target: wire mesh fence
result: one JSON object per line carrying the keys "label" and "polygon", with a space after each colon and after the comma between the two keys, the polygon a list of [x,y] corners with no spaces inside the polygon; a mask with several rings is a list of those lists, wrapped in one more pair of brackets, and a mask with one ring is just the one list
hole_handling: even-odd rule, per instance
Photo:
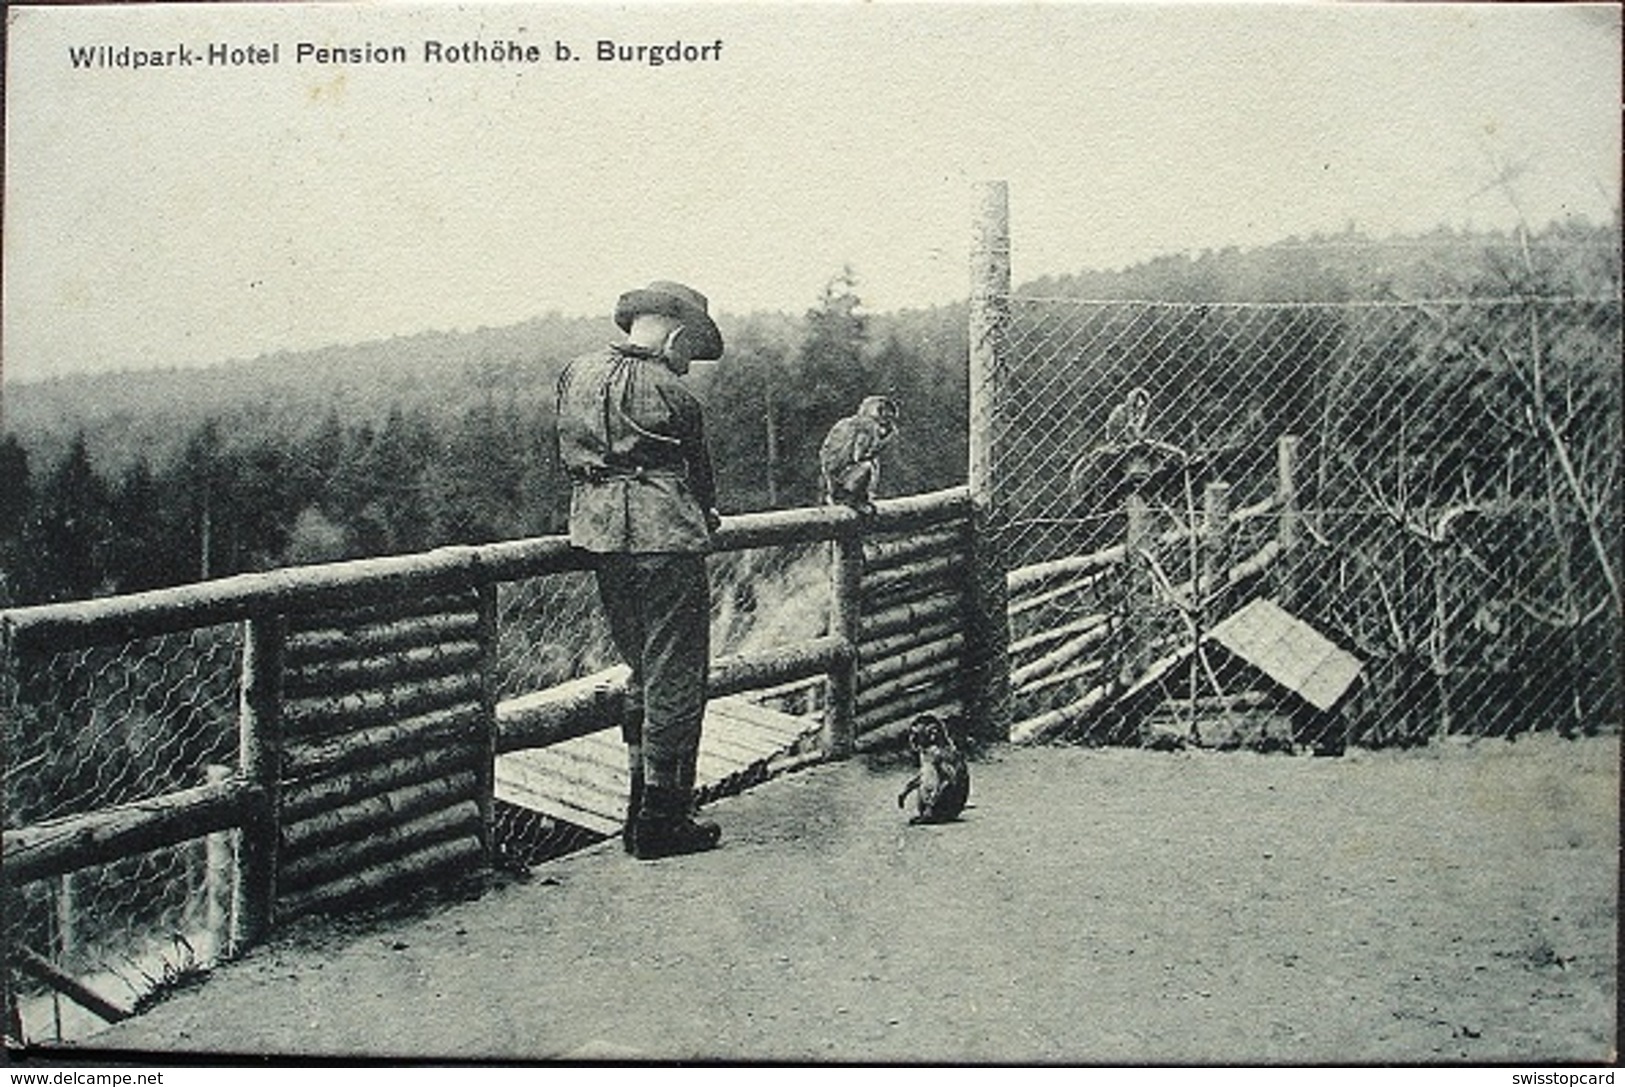
{"label": "wire mesh fence", "polygon": [[[623,664],[610,636],[592,573],[569,573],[502,583],[498,588],[497,688],[501,699],[545,689]],[[708,562],[712,599],[711,654],[715,658],[787,644],[823,635],[828,625],[828,544],[812,543],[717,554]],[[492,844],[501,856],[532,865],[592,844],[603,837],[581,827],[506,802],[497,805]],[[798,714],[817,712],[823,681],[806,681],[751,696],[764,704]]]}
{"label": "wire mesh fence", "polygon": [[[1002,549],[1012,569],[1094,554],[1104,560],[1038,599],[1014,600],[1012,637],[1019,646],[1052,626],[1099,616],[1111,635],[1133,628],[1129,638],[1101,637],[1098,670],[1127,689],[1159,650],[1201,645],[1201,631],[1231,607],[1203,572],[1258,552],[1271,538],[1288,547],[1253,593],[1274,597],[1364,662],[1365,681],[1348,707],[1350,739],[1363,743],[1416,742],[1439,734],[1612,729],[1618,718],[1620,317],[1618,298],[1516,296],[1405,303],[1277,304],[1109,302],[1027,297],[1011,298],[1005,389],[990,445]],[[1271,517],[1245,518],[1224,540],[1219,563],[1201,533],[1210,484],[1224,483],[1230,512],[1273,504]],[[1099,675],[1081,675],[1024,707],[1038,713],[1099,686]],[[1137,530],[1141,542],[1114,553]],[[1143,659],[1124,667],[1134,645]]]}
{"label": "wire mesh fence", "polygon": [[[236,708],[241,649],[234,627],[209,627],[127,643],[61,652],[18,654],[14,711],[5,715],[7,829],[133,804],[214,780],[237,760]],[[223,832],[24,884],[11,892],[4,917],[6,947],[27,949],[116,1002],[136,1002],[190,971],[211,965],[224,950],[229,920],[229,885],[234,836]],[[19,978],[19,1011],[31,1037],[70,1037],[84,1032],[88,1015],[34,981]]]}

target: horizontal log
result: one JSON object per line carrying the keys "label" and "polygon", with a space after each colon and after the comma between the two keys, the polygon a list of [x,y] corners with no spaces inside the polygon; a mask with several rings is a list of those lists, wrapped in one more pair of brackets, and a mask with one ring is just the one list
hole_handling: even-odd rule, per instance
{"label": "horizontal log", "polygon": [[857,738],[855,745],[860,749],[865,747],[864,738],[877,730],[900,724],[903,728],[921,714],[931,713],[943,718],[963,713],[963,699],[956,686],[924,689],[857,716]]}
{"label": "horizontal log", "polygon": [[858,706],[860,714],[894,700],[921,688],[950,686],[942,681],[950,677],[957,677],[964,672],[963,663],[956,658],[926,665],[867,688],[860,688],[858,695]]}
{"label": "horizontal log", "polygon": [[477,787],[477,774],[472,768],[445,777],[404,786],[361,798],[354,802],[326,810],[309,818],[295,821],[285,819],[281,838],[283,858],[294,857],[342,840],[366,836],[377,828],[402,821],[475,795]]}
{"label": "horizontal log", "polygon": [[7,879],[17,885],[133,855],[144,853],[242,825],[256,804],[265,803],[265,790],[234,778],[83,814],[64,817],[3,832],[3,853]]}
{"label": "horizontal log", "polygon": [[896,677],[939,662],[952,661],[961,665],[965,646],[965,636],[956,632],[938,641],[922,644],[911,649],[873,660],[859,670],[859,690],[873,688]]}
{"label": "horizontal log", "polygon": [[889,749],[906,745],[907,737],[913,725],[914,715],[909,715],[902,718],[890,721],[858,734],[854,743],[855,749],[861,753]]}
{"label": "horizontal log", "polygon": [[714,660],[710,670],[709,691],[710,697],[724,697],[822,674],[851,660],[856,649],[834,635],[816,638]]}
{"label": "horizontal log", "polygon": [[365,836],[335,843],[320,849],[286,859],[279,867],[279,888],[283,894],[292,894],[340,879],[357,870],[393,861],[429,846],[461,837],[479,840],[481,816],[478,804],[471,798],[398,823],[375,828]]}
{"label": "horizontal log", "polygon": [[[571,548],[563,536],[482,545],[447,547],[421,553],[286,568],[125,595],[11,609],[0,614],[10,624],[19,648],[63,649],[124,641],[244,620],[256,615],[310,613],[416,599],[436,592],[472,588],[481,583],[592,568],[593,556]],[[862,518],[846,507],[819,507],[726,517],[713,545],[718,552],[831,539],[848,532],[862,535],[903,532],[966,519],[970,512],[968,489],[958,487],[927,494],[879,501],[874,516]]]}
{"label": "horizontal log", "polygon": [[627,668],[615,667],[540,691],[499,702],[496,711],[496,753],[500,754],[547,746],[596,731],[621,720]]}
{"label": "horizontal log", "polygon": [[1040,743],[1073,726],[1100,707],[1114,688],[1116,684],[1108,683],[1093,688],[1080,698],[1066,705],[1012,725],[1010,738],[1013,743]]}
{"label": "horizontal log", "polygon": [[876,513],[864,522],[865,533],[891,533],[914,530],[942,524],[967,521],[971,514],[971,502],[968,488],[963,485],[923,494],[876,501]]}
{"label": "horizontal log", "polygon": [[479,674],[464,673],[402,683],[350,694],[289,699],[283,706],[284,734],[293,739],[312,738],[384,724],[396,720],[479,700],[483,695],[483,679]]}
{"label": "horizontal log", "polygon": [[1032,564],[1010,571],[1006,577],[1006,592],[1011,601],[1064,579],[1091,575],[1122,562],[1126,552],[1126,545],[1118,544],[1087,555],[1065,557]]}
{"label": "horizontal log", "polygon": [[284,682],[285,697],[296,698],[319,694],[339,694],[394,685],[401,682],[468,673],[478,669],[484,658],[484,648],[477,642],[465,641],[411,649],[375,658],[330,661],[320,664],[313,663],[286,672]]}
{"label": "horizontal log", "polygon": [[235,576],[119,596],[11,609],[4,614],[21,646],[60,649],[131,640],[243,620],[254,615],[303,612],[358,606],[385,600],[409,599],[440,590],[473,586],[480,576],[476,548],[449,547],[423,553],[290,568]]}
{"label": "horizontal log", "polygon": [[939,641],[963,631],[964,623],[956,616],[952,620],[940,621],[911,628],[890,636],[860,643],[859,660],[865,664],[881,661],[924,645]]}
{"label": "horizontal log", "polygon": [[472,614],[476,607],[476,594],[472,588],[461,587],[445,592],[427,592],[411,596],[390,598],[368,603],[351,604],[336,608],[311,610],[290,615],[287,623],[288,639],[291,644],[325,632],[348,632],[439,615],[465,613]]}
{"label": "horizontal log", "polygon": [[752,692],[754,702],[765,705],[771,700],[804,696],[820,685],[821,676],[812,676],[758,688]]}
{"label": "horizontal log", "polygon": [[[0,614],[11,626],[20,647],[61,649],[124,641],[239,621],[260,614],[298,614],[416,599],[435,592],[471,588],[481,583],[592,568],[593,556],[570,547],[566,537],[545,537],[483,545],[447,547],[421,553],[285,568],[124,595],[11,609]],[[726,517],[714,542],[715,551],[728,551],[832,539],[844,533],[880,534],[925,528],[969,517],[969,490],[957,487],[933,493],[879,501],[874,515],[863,519],[846,507],[819,507]]]}
{"label": "horizontal log", "polygon": [[364,729],[309,743],[288,743],[284,752],[284,773],[294,779],[330,773],[354,766],[383,760],[409,749],[419,750],[459,740],[478,747],[482,742],[483,706],[475,704],[423,714],[385,725]]}
{"label": "horizontal log", "polygon": [[1008,601],[1007,610],[1012,619],[1070,596],[1095,590],[1111,571],[1103,571],[1092,575],[1080,577],[1074,581],[1053,585]]}
{"label": "horizontal log", "polygon": [[902,536],[864,540],[864,567],[866,572],[874,572],[909,563],[921,558],[944,553],[963,553],[969,549],[968,524],[951,524],[946,527],[921,531]]}
{"label": "horizontal log", "polygon": [[[590,733],[620,722],[626,669],[611,669],[543,691],[503,701],[497,707],[497,754],[547,746]],[[853,650],[835,636],[823,637],[713,660],[709,672],[708,693],[713,699],[773,687],[822,675],[849,658]]]}
{"label": "horizontal log", "polygon": [[733,551],[827,540],[849,532],[863,534],[894,533],[968,518],[970,508],[967,488],[958,487],[932,493],[877,501],[874,515],[863,517],[844,505],[771,511],[725,517],[713,541],[714,551]]}
{"label": "horizontal log", "polygon": [[132,1017],[134,1012],[119,1005],[95,992],[78,979],[62,970],[49,960],[24,945],[14,944],[8,948],[8,960],[19,969],[109,1023],[118,1023]]}
{"label": "horizontal log", "polygon": [[1106,641],[1110,633],[1110,624],[1103,621],[1084,630],[1060,645],[1026,664],[1010,670],[1010,682],[1013,687],[1020,689],[1071,664],[1083,655]]}
{"label": "horizontal log", "polygon": [[[1126,555],[1126,544],[1117,544],[1086,555],[1062,557],[1020,567],[1008,573],[1006,579],[1007,594],[1013,600],[1057,580],[1082,574],[1092,574],[1121,563]],[[1192,527],[1176,527],[1165,531],[1156,537],[1156,544],[1167,545],[1195,538],[1202,539],[1208,534],[1200,523]]]}
{"label": "horizontal log", "polygon": [[337,658],[371,657],[444,642],[477,640],[480,630],[479,614],[470,607],[462,610],[436,612],[432,614],[361,623],[346,627],[327,625],[299,632],[290,632],[286,639],[285,664],[292,669]]}
{"label": "horizontal log", "polygon": [[334,912],[353,907],[407,887],[416,888],[428,884],[436,877],[462,871],[474,871],[483,864],[484,854],[479,841],[468,838],[457,838],[450,841],[435,843],[399,858],[373,865],[347,876],[280,898],[277,907],[278,920],[289,920],[315,912]]}
{"label": "horizontal log", "polygon": [[719,531],[713,536],[713,552],[727,552],[801,544],[834,539],[839,536],[859,533],[862,529],[861,519],[855,511],[845,506],[823,506],[811,508],[775,510],[724,517]]}
{"label": "horizontal log", "polygon": [[571,547],[567,536],[548,536],[480,545],[477,550],[483,574],[492,581],[512,581],[563,573],[591,570],[597,560],[592,553]]}
{"label": "horizontal log", "polygon": [[910,711],[903,717],[880,724],[859,734],[854,745],[859,752],[869,752],[906,746],[909,732],[915,720],[920,716],[928,713],[941,719],[946,720],[963,714],[963,704],[955,698],[944,702],[924,705]]}
{"label": "horizontal log", "polygon": [[945,621],[964,622],[966,603],[962,592],[951,592],[889,606],[862,616],[860,620],[860,646],[924,625]]}
{"label": "horizontal log", "polygon": [[284,823],[296,822],[380,793],[473,769],[482,759],[483,749],[474,744],[457,744],[407,754],[317,778],[284,783],[280,807]]}
{"label": "horizontal log", "polygon": [[1100,672],[1106,665],[1106,660],[1094,659],[1073,667],[1064,669],[1027,682],[1015,691],[1017,695],[1027,697],[1034,696],[1053,687],[1091,677]]}
{"label": "horizontal log", "polygon": [[880,601],[888,595],[929,583],[945,584],[969,577],[968,557],[961,555],[938,555],[883,570],[872,574],[865,570],[862,583],[862,590],[866,601]]}
{"label": "horizontal log", "polygon": [[860,598],[860,630],[862,614],[879,614],[899,606],[909,604],[950,594],[962,594],[969,590],[971,570],[967,567],[956,572],[946,573],[930,578],[896,583],[880,593],[863,592]]}
{"label": "horizontal log", "polygon": [[1090,631],[1101,625],[1109,625],[1111,616],[1104,613],[1093,613],[1057,626],[1043,630],[1013,642],[1010,647],[1010,655],[1013,660],[1025,657],[1050,645],[1075,635]]}

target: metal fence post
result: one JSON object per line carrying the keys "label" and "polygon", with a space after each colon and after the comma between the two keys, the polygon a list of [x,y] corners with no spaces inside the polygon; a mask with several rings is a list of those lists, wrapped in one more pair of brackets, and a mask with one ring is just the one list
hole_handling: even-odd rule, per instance
{"label": "metal fence post", "polygon": [[842,640],[848,651],[829,673],[822,737],[822,747],[827,758],[844,758],[853,751],[854,742],[859,661],[857,652],[860,633],[860,605],[862,586],[863,558],[861,534],[855,529],[838,535],[831,543],[831,633]]}
{"label": "metal fence post", "polygon": [[248,784],[257,787],[241,828],[233,901],[230,953],[237,954],[264,936],[274,919],[277,884],[276,870],[280,833],[280,787],[282,756],[282,696],[286,623],[280,614],[247,619],[243,626],[243,655],[239,710],[239,773]]}
{"label": "metal fence post", "polygon": [[970,621],[967,637],[970,686],[966,697],[970,731],[983,740],[1000,741],[1009,739],[1012,713],[1009,674],[1009,627],[1004,564],[1000,537],[1004,521],[995,475],[998,434],[1006,385],[1011,272],[1007,181],[990,181],[977,186],[970,273],[968,387],[969,395],[968,474],[972,513]]}

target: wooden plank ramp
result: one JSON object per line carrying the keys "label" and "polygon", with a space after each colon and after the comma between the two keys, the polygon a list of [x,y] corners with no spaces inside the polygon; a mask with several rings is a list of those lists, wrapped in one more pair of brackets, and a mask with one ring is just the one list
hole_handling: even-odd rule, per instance
{"label": "wooden plank ramp", "polygon": [[[495,798],[605,835],[619,833],[629,785],[626,750],[617,727],[613,726],[541,749],[514,752],[497,757],[495,769]],[[711,700],[706,709],[697,768],[697,791],[702,802],[735,792],[767,777],[775,760],[813,748],[821,725],[816,719],[789,715],[734,697]]]}

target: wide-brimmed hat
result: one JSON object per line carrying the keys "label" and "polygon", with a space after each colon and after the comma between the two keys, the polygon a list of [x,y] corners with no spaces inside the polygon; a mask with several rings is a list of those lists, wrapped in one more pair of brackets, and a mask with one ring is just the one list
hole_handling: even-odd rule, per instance
{"label": "wide-brimmed hat", "polygon": [[683,284],[670,281],[653,281],[648,287],[629,291],[620,296],[614,312],[614,321],[624,331],[628,331],[635,317],[644,313],[664,314],[680,320],[686,328],[698,337],[699,346],[692,356],[696,360],[716,360],[723,354],[723,341],[720,331],[708,313],[707,299],[703,294]]}

